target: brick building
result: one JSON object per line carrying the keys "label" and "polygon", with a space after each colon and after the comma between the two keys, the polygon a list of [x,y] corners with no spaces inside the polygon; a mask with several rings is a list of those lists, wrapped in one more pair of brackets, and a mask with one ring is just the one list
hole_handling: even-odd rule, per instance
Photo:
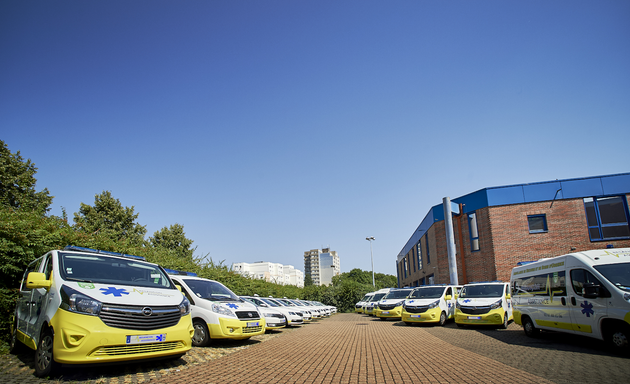
{"label": "brick building", "polygon": [[[612,247],[630,247],[630,217],[628,208],[630,195],[630,173],[487,188],[451,200],[452,219],[456,256],[458,284],[476,281],[509,281],[511,270],[519,261],[527,261],[556,256],[576,251]],[[397,257],[398,286],[415,286],[450,282],[445,216],[443,203],[432,207]]]}

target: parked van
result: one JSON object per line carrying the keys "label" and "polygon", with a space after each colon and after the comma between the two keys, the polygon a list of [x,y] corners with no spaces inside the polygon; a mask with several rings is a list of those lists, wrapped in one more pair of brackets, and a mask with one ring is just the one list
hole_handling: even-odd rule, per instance
{"label": "parked van", "polygon": [[413,288],[404,288],[400,289],[392,289],[376,304],[374,311],[375,315],[382,320],[389,318],[395,318],[400,319],[402,315],[402,306],[405,300],[413,290]]}
{"label": "parked van", "polygon": [[175,283],[179,285],[191,304],[192,321],[194,329],[192,340],[194,346],[206,346],[214,339],[229,339],[240,340],[247,339],[253,336],[264,334],[265,330],[265,320],[259,312],[256,306],[239,298],[229,289],[217,281],[201,278],[189,273],[169,270],[170,276]]}
{"label": "parked van", "polygon": [[515,323],[522,325],[527,336],[535,336],[540,329],[557,331],[583,335],[608,341],[615,347],[625,350],[629,350],[630,332],[630,248],[619,248],[577,252],[552,258],[548,258],[516,267],[512,271],[511,283],[513,292],[514,312]]}
{"label": "parked van", "polygon": [[360,301],[355,304],[355,312],[358,313],[365,313],[364,310],[364,308],[367,303],[371,297],[374,293],[375,292],[369,292],[371,293],[367,293]]}
{"label": "parked van", "polygon": [[262,301],[259,297],[244,296],[240,296],[240,298],[253,304],[256,306],[261,314],[265,319],[266,324],[265,326],[265,330],[272,330],[282,328],[287,325],[287,321],[285,315],[281,312],[271,307],[266,303]]}
{"label": "parked van", "polygon": [[53,250],[29,264],[23,277],[11,332],[11,348],[15,348],[18,342],[24,344],[35,351],[35,374],[40,377],[51,375],[59,364],[82,364],[124,362],[132,360],[181,356],[190,349],[193,330],[190,313],[190,303],[176,287],[163,269],[155,264],[147,262],[141,257],[77,247],[68,246],[62,250]]}
{"label": "parked van", "polygon": [[364,308],[365,308],[364,313],[369,314],[367,315],[375,316],[375,311],[379,301],[389,292],[391,288],[384,288],[375,292],[373,296],[370,299],[365,305]]}
{"label": "parked van", "polygon": [[447,320],[454,318],[457,299],[462,286],[456,285],[429,285],[415,288],[403,304],[402,315],[402,321],[409,325],[416,323],[438,323],[441,327],[445,324]]}
{"label": "parked van", "polygon": [[499,325],[505,329],[513,318],[513,310],[511,301],[510,284],[497,281],[493,282],[471,283],[464,285],[457,300],[455,315],[455,323],[459,326],[478,324],[491,325]]}

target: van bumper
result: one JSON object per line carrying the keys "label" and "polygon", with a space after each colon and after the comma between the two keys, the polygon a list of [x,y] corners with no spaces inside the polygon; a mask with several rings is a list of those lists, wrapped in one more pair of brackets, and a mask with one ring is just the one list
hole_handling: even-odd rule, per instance
{"label": "van bumper", "polygon": [[219,324],[207,324],[210,334],[211,339],[229,339],[240,340],[249,338],[253,336],[264,334],[265,330],[265,322],[264,318],[248,321],[243,321],[233,318],[219,317]]}
{"label": "van bumper", "polygon": [[414,322],[429,323],[440,322],[440,316],[442,311],[439,306],[433,309],[429,309],[422,313],[410,313],[404,310],[403,309],[402,316],[402,321],[407,322]]}
{"label": "van bumper", "polygon": [[[84,364],[131,361],[165,357],[184,354],[191,348],[191,338],[194,332],[190,315],[183,316],[176,325],[167,328],[145,331],[115,328],[107,326],[98,317],[73,313],[59,309],[51,320],[51,325],[55,333],[53,348],[53,355],[56,362],[64,364]],[[128,342],[128,336],[142,336],[147,337],[154,336],[162,341],[140,343]]]}
{"label": "van bumper", "polygon": [[380,318],[401,318],[402,314],[402,305],[390,310],[381,310],[380,308],[376,308],[374,311],[376,316]]}
{"label": "van bumper", "polygon": [[466,314],[457,309],[455,313],[455,323],[460,324],[476,324],[495,325],[499,325],[503,323],[503,316],[505,312],[503,308],[498,308],[489,311],[488,313],[475,315]]}

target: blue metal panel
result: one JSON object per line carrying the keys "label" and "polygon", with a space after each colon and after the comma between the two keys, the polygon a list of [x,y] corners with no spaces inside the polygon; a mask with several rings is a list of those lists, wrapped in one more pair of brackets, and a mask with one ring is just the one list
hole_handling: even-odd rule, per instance
{"label": "blue metal panel", "polygon": [[454,202],[459,204],[463,204],[463,213],[473,212],[477,210],[488,206],[487,190],[483,189],[477,191],[452,200]]}
{"label": "blue metal panel", "polygon": [[603,196],[603,190],[602,183],[600,177],[597,178],[577,179],[561,181],[563,196],[565,199],[578,198],[593,196]]}
{"label": "blue metal panel", "polygon": [[489,206],[494,206],[512,204],[523,203],[525,202],[523,188],[522,184],[515,186],[503,187],[495,188],[491,188],[487,189],[487,193],[488,203]]}
{"label": "blue metal panel", "polygon": [[523,190],[524,194],[525,202],[531,202],[550,201],[555,199],[558,200],[563,198],[561,183],[558,181],[553,181],[551,182],[528,184],[523,186]]}
{"label": "blue metal panel", "polygon": [[621,195],[625,194],[630,193],[630,174],[623,174],[617,175],[605,176],[601,178],[603,189],[605,195]]}

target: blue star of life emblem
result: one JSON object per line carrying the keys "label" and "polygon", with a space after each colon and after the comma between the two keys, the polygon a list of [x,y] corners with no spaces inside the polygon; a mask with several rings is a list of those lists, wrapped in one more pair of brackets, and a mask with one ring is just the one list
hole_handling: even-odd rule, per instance
{"label": "blue star of life emblem", "polygon": [[100,289],[104,295],[112,294],[113,296],[117,297],[121,297],[123,294],[128,295],[129,293],[124,288],[120,289],[118,289],[114,287],[109,287],[107,288],[100,288]]}
{"label": "blue star of life emblem", "polygon": [[585,302],[580,305],[583,308],[581,312],[584,314],[586,314],[586,317],[590,317],[590,315],[594,315],[593,306],[592,304],[587,302],[588,301],[583,301]]}
{"label": "blue star of life emblem", "polygon": [[468,303],[472,301],[471,299],[467,299],[463,300],[464,303]]}
{"label": "blue star of life emblem", "polygon": [[227,304],[227,306],[233,309],[237,309],[238,307],[238,305],[231,303],[229,304]]}

